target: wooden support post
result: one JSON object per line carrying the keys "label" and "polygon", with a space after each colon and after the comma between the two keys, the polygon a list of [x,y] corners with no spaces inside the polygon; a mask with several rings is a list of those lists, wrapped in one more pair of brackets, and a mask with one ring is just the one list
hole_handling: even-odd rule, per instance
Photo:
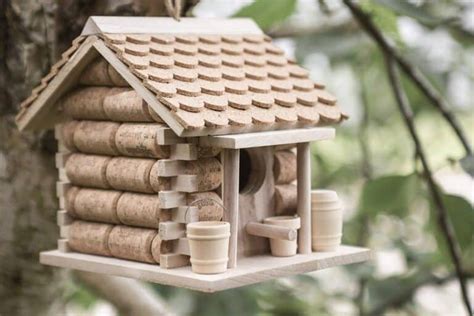
{"label": "wooden support post", "polygon": [[223,153],[224,166],[223,175],[223,202],[225,210],[224,216],[224,220],[230,222],[230,232],[231,234],[229,244],[229,255],[228,268],[236,268],[238,244],[238,232],[239,222],[238,218],[239,214],[239,168],[240,150],[236,149],[225,149]]}
{"label": "wooden support post", "polygon": [[273,225],[251,222],[246,225],[246,232],[251,235],[261,237],[293,241],[296,239],[297,234],[297,230],[290,228],[281,226]]}
{"label": "wooden support post", "polygon": [[312,252],[311,241],[311,204],[310,200],[311,190],[311,177],[310,154],[310,143],[306,142],[297,144],[297,197],[298,201],[297,208],[297,212],[301,220],[301,227],[298,236],[298,252],[302,254],[308,254]]}

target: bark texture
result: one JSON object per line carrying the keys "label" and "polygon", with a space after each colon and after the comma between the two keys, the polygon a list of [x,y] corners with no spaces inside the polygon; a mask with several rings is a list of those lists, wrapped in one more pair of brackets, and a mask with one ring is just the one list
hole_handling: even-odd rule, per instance
{"label": "bark texture", "polygon": [[54,168],[54,159],[55,143],[51,132],[42,132],[19,134],[14,121],[14,116],[20,103],[48,70],[55,56],[55,37],[54,16],[56,6],[54,1],[14,0],[10,1],[0,0],[0,157],[0,246],[0,315],[45,315],[62,314],[64,307],[61,301],[61,292],[66,274],[60,270],[40,265],[38,255],[40,251],[55,248],[58,231],[55,221],[55,213],[57,206],[54,188],[57,173]]}

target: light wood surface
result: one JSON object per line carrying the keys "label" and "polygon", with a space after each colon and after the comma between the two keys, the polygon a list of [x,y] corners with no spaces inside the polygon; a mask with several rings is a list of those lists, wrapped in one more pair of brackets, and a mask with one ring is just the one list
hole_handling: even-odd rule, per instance
{"label": "light wood surface", "polygon": [[307,254],[311,253],[311,181],[310,148],[310,143],[301,143],[297,145],[297,195],[298,201],[297,212],[301,220],[301,227],[298,234],[298,252],[302,254]]}
{"label": "light wood surface", "polygon": [[223,202],[225,210],[224,211],[224,221],[230,222],[230,232],[231,234],[229,242],[229,257],[228,268],[235,268],[237,264],[238,240],[239,218],[239,163],[240,151],[235,149],[228,149],[223,152],[223,164],[224,168],[223,173]]}
{"label": "light wood surface", "polygon": [[259,132],[242,134],[237,134],[201,137],[200,146],[212,146],[216,147],[237,149],[242,148],[248,148],[268,146],[292,144],[299,143],[332,139],[335,137],[335,129],[328,127],[315,127],[311,128],[305,128],[285,130]]}
{"label": "light wood surface", "polygon": [[[214,292],[261,282],[279,277],[283,277],[320,270],[332,267],[366,261],[371,259],[371,251],[365,248],[342,246],[335,252],[312,253],[307,255],[297,255],[292,257],[280,258],[264,255],[240,259],[238,267],[228,270],[224,273],[212,275],[195,274],[191,270],[191,266],[173,269],[164,269],[155,265],[99,256],[75,253],[62,253],[57,250],[42,252],[40,256],[40,262],[47,265],[113,275],[135,278],[156,283],[181,287],[207,292]],[[161,255],[160,264],[164,265],[163,256],[174,257],[171,259],[190,260],[187,256],[170,254],[172,255]]]}
{"label": "light wood surface", "polygon": [[258,223],[248,223],[246,226],[246,231],[248,234],[260,237],[271,238],[291,241],[295,240],[297,236],[297,230],[291,228],[280,226],[266,224]]}
{"label": "light wood surface", "polygon": [[137,17],[91,16],[87,21],[82,31],[81,35],[88,35],[104,33],[110,33],[114,34],[119,33],[133,33],[138,34],[142,33],[165,34],[201,34],[199,35],[210,34],[228,35],[237,34],[252,34],[259,35],[263,33],[253,20],[246,18],[218,19],[219,18],[182,18],[178,21],[167,17]]}

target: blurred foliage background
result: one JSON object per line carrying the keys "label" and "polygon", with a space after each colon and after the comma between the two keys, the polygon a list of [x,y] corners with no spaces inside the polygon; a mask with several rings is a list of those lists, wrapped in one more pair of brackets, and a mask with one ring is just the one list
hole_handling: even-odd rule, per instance
{"label": "blurred foliage background", "polygon": [[[332,142],[313,144],[313,187],[337,189],[345,203],[344,243],[369,247],[375,251],[375,260],[370,263],[337,268],[209,295],[171,287],[151,285],[177,313],[189,315],[398,315],[464,315],[464,311],[452,264],[434,217],[433,204],[423,179],[421,165],[415,157],[413,144],[402,120],[387,78],[383,56],[376,44],[361,29],[340,0],[258,0],[254,1],[202,0],[187,14],[200,17],[252,17],[289,54],[311,71],[312,78],[325,83],[351,118],[337,130],[337,138]],[[474,116],[474,2],[467,0],[363,0],[358,3],[373,19],[376,25],[408,60],[422,71],[449,102],[472,144]],[[450,128],[409,79],[403,77],[403,84],[415,113],[415,122],[437,182],[441,189],[446,207],[460,245],[467,277],[471,280],[474,275],[473,211],[474,189],[472,174],[472,159],[465,158],[465,152]],[[66,294],[70,312],[102,315],[114,312],[79,284],[71,284]],[[474,283],[469,280],[471,296],[473,301]]]}

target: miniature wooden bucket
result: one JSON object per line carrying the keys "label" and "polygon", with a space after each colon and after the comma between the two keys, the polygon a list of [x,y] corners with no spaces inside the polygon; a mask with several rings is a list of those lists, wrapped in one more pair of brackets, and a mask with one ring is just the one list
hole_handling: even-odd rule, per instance
{"label": "miniature wooden bucket", "polygon": [[[297,238],[291,241],[287,240],[280,239],[270,238],[270,244],[271,252],[273,256],[284,257],[292,256],[296,255],[297,249]],[[298,229],[301,227],[301,222],[299,217],[289,216],[276,216],[264,219],[265,224],[287,227],[287,228]]]}
{"label": "miniature wooden bucket", "polygon": [[190,260],[193,272],[203,274],[211,274],[222,273],[227,270],[230,230],[230,226],[229,222],[210,221],[203,221],[199,222],[189,223],[187,226],[187,237],[189,242],[190,252]]}
{"label": "miniature wooden bucket", "polygon": [[342,214],[342,204],[335,191],[325,190],[313,190],[311,195],[312,215],[312,247],[313,251],[336,251],[341,242],[343,221]]}

